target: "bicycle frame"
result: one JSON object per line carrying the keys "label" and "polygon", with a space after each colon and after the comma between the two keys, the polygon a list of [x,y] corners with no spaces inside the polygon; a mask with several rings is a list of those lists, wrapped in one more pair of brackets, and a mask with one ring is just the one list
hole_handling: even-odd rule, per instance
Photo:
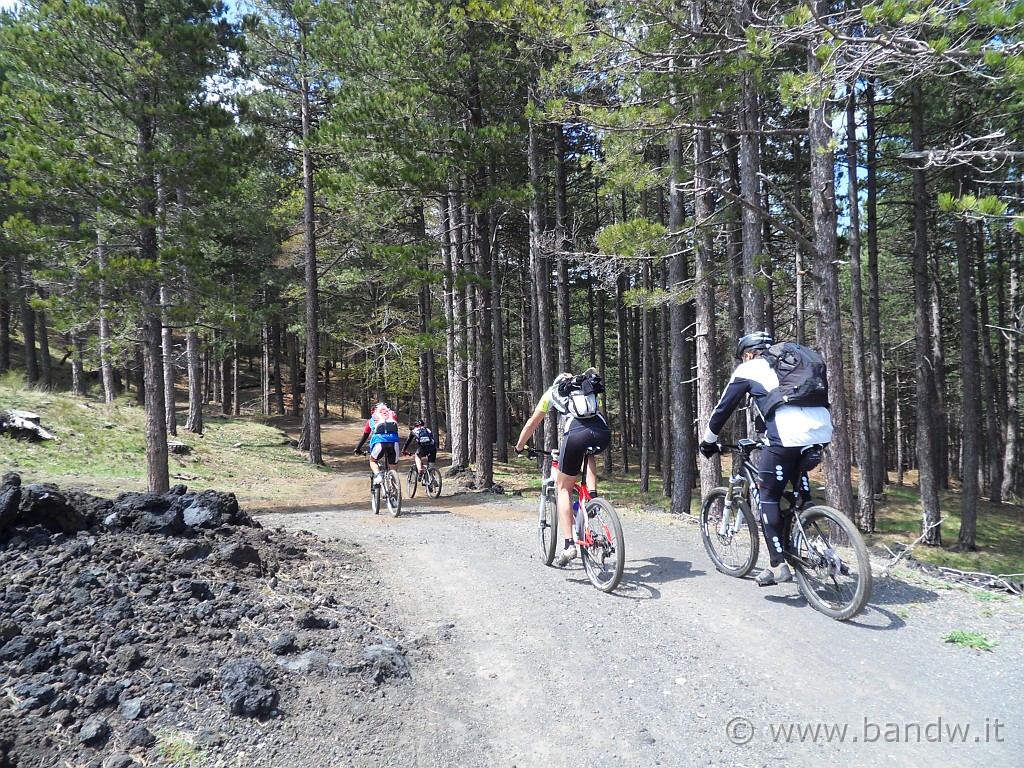
{"label": "bicycle frame", "polygon": [[737,445],[721,446],[732,450],[732,473],[728,482],[724,508],[718,532],[722,537],[738,534],[744,523],[742,515],[732,515],[733,510],[732,503],[738,497],[742,499],[750,494],[753,509],[759,508],[759,489],[756,481],[757,471],[750,459],[750,455],[759,444],[752,440],[744,438],[739,441]]}
{"label": "bicycle frame", "polygon": [[[585,458],[581,471],[580,479],[574,483],[570,496],[572,502],[572,494],[576,495],[577,505],[573,510],[573,517],[575,524],[574,536],[577,544],[585,546],[593,545],[591,530],[582,524],[582,520],[578,517],[577,512],[585,507],[586,503],[593,499],[586,484],[586,479],[588,468],[588,462]],[[532,459],[539,455],[550,457],[550,468],[559,469],[557,454],[551,451],[533,448],[528,448],[528,454]],[[553,493],[557,493],[553,477],[550,472],[545,471],[542,483],[541,493],[544,494],[549,486]],[[586,456],[593,455],[594,451],[587,448]],[[581,527],[583,531],[581,536]]]}

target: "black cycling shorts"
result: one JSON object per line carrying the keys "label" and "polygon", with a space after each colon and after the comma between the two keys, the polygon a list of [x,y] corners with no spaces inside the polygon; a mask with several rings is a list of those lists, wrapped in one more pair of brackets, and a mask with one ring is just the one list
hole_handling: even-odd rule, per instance
{"label": "black cycling shorts", "polygon": [[437,445],[435,444],[425,445],[421,443],[417,443],[415,455],[425,459],[429,462],[432,463],[436,462]]}
{"label": "black cycling shorts", "polygon": [[559,454],[559,468],[561,472],[571,475],[577,475],[581,472],[588,448],[593,449],[593,453],[600,453],[608,448],[611,442],[611,432],[606,423],[602,420],[595,419],[585,424],[580,421],[576,421],[573,427],[564,437]]}

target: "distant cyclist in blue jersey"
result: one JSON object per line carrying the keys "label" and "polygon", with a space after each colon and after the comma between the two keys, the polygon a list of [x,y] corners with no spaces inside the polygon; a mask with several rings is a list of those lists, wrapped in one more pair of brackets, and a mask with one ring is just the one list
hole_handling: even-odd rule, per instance
{"label": "distant cyclist in blue jersey", "polygon": [[375,483],[379,481],[380,468],[378,461],[383,452],[387,452],[387,459],[391,465],[398,465],[398,445],[400,441],[398,427],[398,416],[385,402],[379,402],[375,406],[364,428],[363,434],[353,453],[360,456],[363,444],[369,436],[369,464]]}

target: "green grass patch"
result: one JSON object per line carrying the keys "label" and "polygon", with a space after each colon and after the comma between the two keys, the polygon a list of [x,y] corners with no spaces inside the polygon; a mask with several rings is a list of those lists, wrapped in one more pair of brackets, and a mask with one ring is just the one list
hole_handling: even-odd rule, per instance
{"label": "green grass patch", "polygon": [[[77,487],[103,496],[146,488],[145,411],[128,396],[108,405],[101,397],[80,398],[26,387],[16,376],[0,378],[0,408],[24,409],[39,414],[42,425],[59,439],[37,443],[0,436],[0,466],[19,473],[25,482],[54,482],[63,487]],[[171,484],[182,483],[195,490],[210,488],[235,492],[242,498],[250,491],[281,489],[286,495],[294,479],[296,486],[320,479],[332,470],[309,464],[307,455],[291,447],[283,431],[265,419],[253,417],[228,417],[216,414],[204,415],[204,435],[184,431],[185,414],[179,414],[178,436],[168,437],[189,446],[189,454],[168,456]]]}
{"label": "green grass patch", "polygon": [[968,631],[956,630],[946,635],[943,641],[962,647],[968,647],[983,650],[990,650],[995,647],[996,643],[990,640],[982,633]]}

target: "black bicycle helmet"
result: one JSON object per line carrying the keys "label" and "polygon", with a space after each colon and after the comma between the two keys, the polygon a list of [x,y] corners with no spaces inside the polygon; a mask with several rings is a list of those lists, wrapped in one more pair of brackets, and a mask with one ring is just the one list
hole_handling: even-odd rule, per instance
{"label": "black bicycle helmet", "polygon": [[415,422],[414,426],[417,427],[423,427],[425,424],[423,419],[417,419]]}
{"label": "black bicycle helmet", "polygon": [[735,355],[736,359],[742,359],[744,353],[753,350],[763,350],[768,348],[774,343],[772,336],[765,331],[756,331],[742,337],[738,340]]}

